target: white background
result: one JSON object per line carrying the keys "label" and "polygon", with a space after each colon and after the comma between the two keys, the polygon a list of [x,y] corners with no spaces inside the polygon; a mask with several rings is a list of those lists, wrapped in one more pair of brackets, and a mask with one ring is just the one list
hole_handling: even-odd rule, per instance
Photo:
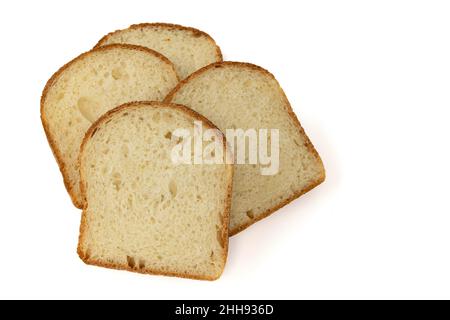
{"label": "white background", "polygon": [[[148,299],[193,298],[310,298],[450,298],[450,207],[449,203],[450,159],[449,143],[450,131],[450,5],[448,1],[230,1],[100,1],[0,1],[1,53],[0,65],[1,139],[0,298],[144,298]],[[328,175],[325,183],[275,214],[231,239],[229,259],[224,274],[218,281],[209,282],[135,274],[84,265],[76,253],[80,212],[72,206],[44,135],[39,116],[39,98],[46,81],[61,65],[90,48],[107,32],[139,22],[169,22],[197,27],[211,34],[222,48],[226,60],[253,62],[272,71],[283,87],[304,127],[324,160]]]}

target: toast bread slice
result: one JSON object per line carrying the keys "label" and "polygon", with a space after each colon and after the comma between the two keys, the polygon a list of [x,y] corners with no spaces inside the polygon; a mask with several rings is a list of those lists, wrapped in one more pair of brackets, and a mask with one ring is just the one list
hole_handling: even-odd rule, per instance
{"label": "toast bread slice", "polygon": [[[235,164],[235,170],[232,205],[230,221],[230,234],[234,235],[277,210],[323,182],[325,178],[325,172],[321,158],[305,133],[291,107],[288,99],[273,75],[265,69],[252,64],[236,62],[223,62],[209,65],[199,70],[180,82],[174,90],[166,96],[165,102],[184,104],[211,120],[224,133],[229,129],[239,128],[244,130],[279,129],[279,171],[273,175],[261,175],[262,164]],[[236,155],[236,149],[232,149],[232,153]]]}
{"label": "toast bread slice", "polygon": [[47,83],[41,97],[41,119],[46,135],[63,177],[65,185],[75,206],[81,209],[82,205],[79,187],[79,176],[77,159],[80,145],[85,133],[93,122],[105,112],[123,103],[138,100],[162,100],[165,96],[179,81],[173,65],[170,61],[159,53],[150,49],[134,45],[114,44],[95,49],[81,55],[65,65],[54,74]]}
{"label": "toast bread slice", "polygon": [[[204,127],[216,129],[214,125],[202,116],[184,106],[157,102],[134,102],[123,105],[108,112],[97,120],[87,132],[82,144],[80,154],[81,189],[85,202],[81,221],[78,254],[85,263],[100,266],[137,272],[209,280],[217,279],[223,271],[228,251],[228,228],[233,169],[232,164],[227,164],[225,158],[233,158],[226,147],[223,164],[174,164],[169,156],[176,140],[172,134],[179,128],[193,128],[194,121],[200,121]],[[222,146],[227,147],[223,139]],[[217,129],[217,135],[222,135]]]}

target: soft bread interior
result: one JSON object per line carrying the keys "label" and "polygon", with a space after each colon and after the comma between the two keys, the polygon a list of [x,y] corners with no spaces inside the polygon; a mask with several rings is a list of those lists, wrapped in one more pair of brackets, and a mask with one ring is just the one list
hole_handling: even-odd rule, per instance
{"label": "soft bread interior", "polygon": [[177,72],[182,79],[186,77],[193,72],[203,67],[212,63],[222,61],[222,55],[220,49],[209,35],[197,29],[170,24],[154,23],[156,24],[145,24],[133,25],[126,29],[113,32],[107,35],[100,40],[97,46],[116,43],[125,43],[143,46],[153,49],[161,53],[174,63]]}

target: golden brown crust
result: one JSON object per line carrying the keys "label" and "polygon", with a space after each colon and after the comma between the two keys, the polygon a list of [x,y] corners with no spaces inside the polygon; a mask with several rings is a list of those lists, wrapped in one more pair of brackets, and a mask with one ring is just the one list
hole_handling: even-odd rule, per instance
{"label": "golden brown crust", "polygon": [[254,218],[250,221],[236,228],[230,230],[230,236],[233,236],[244,230],[255,223],[269,216],[281,208],[287,205],[291,202],[314,188],[322,183],[325,179],[325,171],[323,171],[321,177],[315,181],[305,188],[301,190],[279,204],[274,207],[267,210],[257,217]]}
{"label": "golden brown crust", "polygon": [[[72,188],[69,183],[68,179],[68,175],[65,169],[65,164],[63,161],[60,150],[59,150],[51,133],[49,127],[44,111],[45,102],[49,91],[56,81],[65,70],[75,63],[89,56],[93,53],[101,51],[114,50],[112,49],[118,48],[141,51],[150,54],[159,58],[162,60],[172,68],[176,74],[174,66],[167,58],[158,52],[148,48],[134,45],[124,44],[112,44],[93,49],[80,55],[63,66],[56,72],[52,76],[47,82],[42,93],[40,103],[40,113],[42,125],[53,154],[56,160],[63,177],[64,184],[70,196],[73,203],[77,208],[81,209],[82,205],[74,196]],[[179,81],[178,74],[177,77]]]}
{"label": "golden brown crust", "polygon": [[123,270],[143,274],[160,275],[174,277],[178,277],[197,280],[204,280],[213,281],[218,279],[218,277],[210,277],[206,276],[192,275],[184,273],[171,272],[158,270],[154,270],[146,268],[142,269],[136,268],[132,268],[127,265],[123,265],[114,263],[99,261],[100,260],[85,259],[82,252],[80,253],[79,247],[77,251],[82,261],[89,265],[91,265],[113,269],[119,270]]}
{"label": "golden brown crust", "polygon": [[[229,171],[230,177],[227,192],[226,207],[224,211],[227,213],[222,215],[223,219],[223,225],[227,227],[222,228],[221,241],[223,246],[224,252],[223,261],[225,266],[228,256],[229,242],[229,238],[230,232],[229,228],[231,208],[232,195],[232,191],[234,172],[234,165],[230,165],[231,170]],[[228,145],[225,140],[225,136],[223,136],[224,142],[224,148],[228,149]]]}
{"label": "golden brown crust", "polygon": [[253,64],[240,62],[223,61],[223,62],[213,63],[198,70],[186,78],[179,82],[177,86],[169,93],[163,101],[171,103],[175,95],[185,84],[211,69],[226,67],[237,67],[251,69],[262,73],[272,78],[277,82],[279,90],[282,95],[285,102],[286,110],[296,126],[305,140],[305,145],[308,149],[320,163],[322,168],[321,177],[303,189],[296,192],[290,197],[274,207],[267,210],[257,217],[254,218],[250,221],[230,231],[230,237],[244,230],[256,222],[270,215],[274,212],[291,202],[320,184],[325,180],[325,170],[321,159],[317,151],[306,134],[292,108],[284,92],[273,74],[261,67]]}
{"label": "golden brown crust", "polygon": [[215,41],[210,35],[203,31],[199,30],[195,28],[174,24],[166,23],[142,23],[138,24],[134,24],[125,29],[120,29],[109,33],[100,39],[94,48],[100,47],[114,34],[125,31],[129,29],[152,28],[163,28],[175,30],[187,31],[192,33],[194,37],[204,37],[208,39],[208,41],[212,42],[216,49],[216,56],[218,61],[223,61],[223,56],[220,48]]}
{"label": "golden brown crust", "polygon": [[[211,121],[193,110],[183,105],[177,104],[152,101],[136,101],[121,105],[107,112],[95,121],[87,131],[81,144],[78,160],[80,171],[80,187],[82,198],[84,202],[80,226],[80,232],[77,252],[81,259],[87,264],[95,265],[110,268],[121,270],[125,270],[140,273],[180,277],[201,280],[216,280],[221,274],[216,277],[212,277],[182,273],[168,272],[159,270],[132,268],[127,265],[108,263],[102,261],[89,259],[82,247],[84,240],[87,222],[86,213],[88,206],[86,199],[85,175],[81,163],[86,144],[97,130],[106,122],[112,118],[115,114],[120,112],[125,109],[148,107],[160,107],[173,108],[181,111],[200,121],[209,128],[214,129],[221,133],[223,141],[223,145],[226,151],[224,157],[230,152],[224,135]],[[228,249],[229,219],[231,206],[232,188],[233,180],[232,182],[234,168],[232,164],[225,164],[228,168],[230,177],[228,184],[226,200],[226,205],[223,212],[221,240],[224,252],[223,259],[225,265],[228,253]]]}

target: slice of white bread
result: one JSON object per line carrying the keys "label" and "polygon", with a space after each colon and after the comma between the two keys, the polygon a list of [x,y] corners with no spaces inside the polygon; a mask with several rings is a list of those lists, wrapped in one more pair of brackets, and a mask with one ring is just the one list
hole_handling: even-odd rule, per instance
{"label": "slice of white bread", "polygon": [[166,97],[165,102],[170,102],[184,104],[208,118],[224,133],[230,128],[253,129],[279,129],[279,172],[275,175],[261,175],[260,165],[246,164],[236,164],[233,191],[233,197],[230,221],[230,235],[235,234],[280,208],[324,181],[325,173],[321,159],[303,130],[283,91],[272,74],[260,67],[250,64],[234,62],[223,62],[210,65],[196,72],[178,84],[176,88]]}
{"label": "slice of white bread", "polygon": [[161,53],[174,63],[177,72],[181,79],[183,79],[195,71],[209,64],[222,61],[222,56],[220,48],[216,45],[215,41],[205,32],[189,27],[164,23],[144,23],[130,26],[129,28],[113,32],[103,37],[98,43],[96,47],[114,43],[126,43],[148,47]]}
{"label": "slice of white bread", "polygon": [[79,173],[77,160],[80,146],[85,133],[90,126],[99,116],[117,106],[130,101],[143,100],[162,100],[169,91],[179,82],[172,63],[160,54],[147,48],[130,45],[111,45],[96,49],[81,55],[64,66],[52,76],[45,87],[41,99],[41,118],[47,138],[63,175],[65,185],[75,206],[82,208],[82,202],[79,187]]}
{"label": "slice of white bread", "polygon": [[[183,106],[156,102],[133,102],[121,106],[107,113],[94,123],[85,136],[80,153],[81,186],[85,203],[80,230],[78,253],[82,260],[89,264],[144,273],[158,274],[210,280],[218,279],[222,272],[227,258],[229,212],[230,208],[233,166],[225,161],[226,157],[232,161],[232,156],[228,149],[223,154],[223,164],[198,165],[184,164],[173,164],[170,152],[177,143],[172,134],[179,127],[193,131],[194,121],[201,121],[204,128],[215,128],[213,124],[195,112]],[[222,138],[222,133],[217,130],[216,134]]]}

